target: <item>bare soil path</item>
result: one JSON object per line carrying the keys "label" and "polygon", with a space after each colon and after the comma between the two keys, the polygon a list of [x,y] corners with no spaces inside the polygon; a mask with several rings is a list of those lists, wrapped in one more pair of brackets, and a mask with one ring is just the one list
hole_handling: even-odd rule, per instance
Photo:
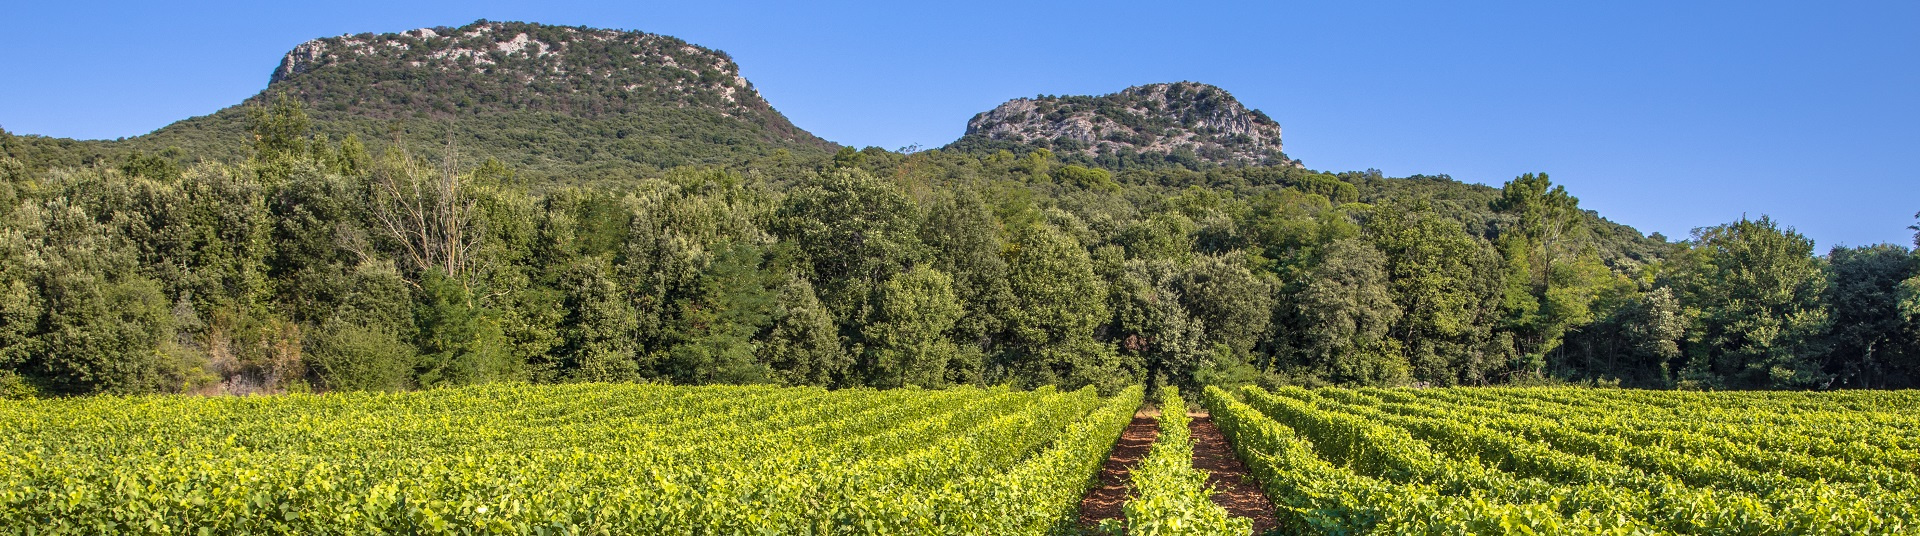
{"label": "bare soil path", "polygon": [[1208,482],[1216,491],[1212,499],[1231,515],[1250,518],[1254,523],[1254,534],[1263,534],[1279,525],[1275,507],[1249,474],[1247,469],[1236,455],[1207,412],[1191,413],[1190,433],[1194,442],[1194,454],[1193,467],[1209,472]]}
{"label": "bare soil path", "polygon": [[1136,414],[1111,451],[1109,459],[1104,463],[1099,474],[1099,484],[1087,493],[1080,505],[1080,524],[1083,529],[1093,530],[1102,520],[1123,518],[1122,506],[1131,493],[1131,469],[1146,456],[1158,434],[1158,411],[1153,409],[1143,409]]}

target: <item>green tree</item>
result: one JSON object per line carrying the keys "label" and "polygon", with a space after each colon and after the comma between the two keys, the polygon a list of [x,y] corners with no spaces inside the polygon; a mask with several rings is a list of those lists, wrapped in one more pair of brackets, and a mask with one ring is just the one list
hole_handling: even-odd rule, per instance
{"label": "green tree", "polygon": [[1674,371],[1683,367],[1681,345],[1685,338],[1688,318],[1672,288],[1665,286],[1640,289],[1651,281],[1641,282],[1611,289],[1595,302],[1596,320],[1583,328],[1569,333],[1552,370],[1556,376],[1568,379],[1587,379],[1619,382],[1623,385],[1656,388],[1672,388]]}
{"label": "green tree", "polygon": [[764,255],[760,247],[738,242],[717,243],[693,288],[675,303],[676,321],[666,329],[671,344],[663,361],[668,376],[678,383],[759,383],[777,381],[777,377],[759,356],[760,345],[755,336],[771,322],[775,296],[770,288],[774,280],[763,268]]}
{"label": "green tree", "polygon": [[870,376],[869,385],[888,387],[908,386],[937,387],[945,384],[949,363],[958,356],[958,348],[947,334],[961,315],[961,307],[954,293],[951,278],[937,270],[921,265],[895,276],[880,287],[875,305],[862,331],[868,354],[867,372]]}
{"label": "green tree", "polygon": [[398,391],[410,387],[417,357],[415,347],[403,339],[401,334],[385,326],[359,323],[336,317],[325,320],[305,339],[306,349],[303,356],[309,368],[320,380],[323,387],[333,390],[361,390]]}
{"label": "green tree", "polygon": [[965,306],[953,329],[953,338],[982,352],[992,349],[1005,326],[1001,314],[1014,299],[1007,279],[1007,264],[1001,253],[1003,248],[996,220],[987,204],[969,188],[960,188],[949,197],[944,195],[933,202],[920,228],[920,238],[931,253],[933,265],[937,270],[952,275],[955,296]]}
{"label": "green tree", "polygon": [[271,183],[286,179],[294,167],[310,159],[312,152],[309,145],[312,122],[306,113],[302,102],[284,93],[277,93],[271,105],[248,107],[246,121],[248,131],[252,138],[253,161],[261,179]]}
{"label": "green tree", "polygon": [[1814,241],[1763,216],[1757,220],[1744,219],[1732,223],[1696,230],[1690,248],[1677,259],[1669,278],[1692,319],[1685,348],[1687,363],[1681,379],[1699,385],[1727,388],[1802,388],[1828,385],[1831,377],[1821,369],[1817,337],[1828,323],[1828,315],[1820,300],[1827,283],[1818,260],[1811,255]]}
{"label": "green tree", "polygon": [[[7,217],[34,188],[24,164],[17,159],[0,155],[0,218]],[[6,221],[1,218],[0,222]]]}
{"label": "green tree", "polygon": [[332,293],[333,308],[328,315],[310,326],[303,356],[307,369],[315,375],[320,387],[338,390],[398,390],[416,386],[415,375],[422,363],[415,343],[416,327],[412,303],[413,289],[388,261],[369,261],[358,264],[343,275],[341,284],[328,286],[326,292]]}
{"label": "green tree", "polygon": [[1267,333],[1273,313],[1274,293],[1271,282],[1252,273],[1242,261],[1243,255],[1237,252],[1226,255],[1198,257],[1170,283],[1191,317],[1199,321],[1204,328],[1208,345],[1224,345],[1239,356],[1246,356]]}
{"label": "green tree", "polygon": [[564,297],[562,304],[567,316],[560,323],[560,345],[553,350],[560,365],[558,372],[565,377],[579,381],[632,381],[640,379],[642,370],[635,332],[638,328],[637,317],[625,295],[611,275],[605,259],[597,256],[579,260],[566,270],[560,285]]}
{"label": "green tree", "polygon": [[1518,360],[1511,365],[1518,371],[1535,375],[1542,374],[1549,353],[1559,348],[1567,330],[1588,324],[1594,319],[1588,310],[1597,286],[1606,278],[1606,267],[1590,255],[1569,266],[1563,260],[1571,255],[1572,239],[1584,232],[1577,198],[1568,194],[1563,186],[1553,185],[1545,173],[1528,173],[1507,182],[1491,206],[1498,213],[1511,219],[1511,226],[1502,231],[1499,250],[1506,261],[1502,302],[1503,326],[1512,335]]}
{"label": "green tree", "polygon": [[1901,315],[1899,299],[1900,284],[1920,271],[1920,261],[1906,248],[1888,244],[1852,248],[1841,246],[1833,248],[1828,256],[1827,284],[1824,300],[1831,313],[1830,329],[1827,335],[1829,356],[1824,370],[1835,375],[1836,384],[1852,387],[1892,387],[1913,385],[1911,364],[1920,359],[1920,325]]}
{"label": "green tree", "polygon": [[1490,323],[1499,291],[1498,254],[1484,241],[1466,232],[1459,222],[1435,214],[1430,206],[1418,203],[1407,207],[1385,205],[1373,208],[1367,218],[1367,234],[1388,260],[1387,271],[1395,302],[1403,313],[1391,333],[1405,347],[1415,379],[1446,385],[1460,383],[1476,384],[1501,379],[1488,377],[1499,358],[1489,357]]}
{"label": "green tree", "polygon": [[[1920,272],[1902,282],[1898,293],[1901,315],[1908,323],[1920,323]],[[1915,255],[1920,255],[1920,224],[1909,227],[1916,231],[1914,242],[1915,246]],[[1916,214],[1916,218],[1920,218],[1920,214]],[[1920,364],[1916,364],[1919,371]]]}
{"label": "green tree", "polygon": [[1110,346],[1094,341],[1094,329],[1108,318],[1106,283],[1094,274],[1089,254],[1076,241],[1047,224],[1017,229],[1008,253],[1009,281],[1015,300],[1005,315],[1010,338],[1008,352],[1002,354],[997,369],[1026,385],[1057,384],[1069,388],[1091,385],[1114,387],[1131,379],[1129,372],[1120,369],[1118,357]]}
{"label": "green tree", "polygon": [[489,312],[475,304],[465,285],[439,272],[429,272],[420,284],[421,301],[414,306],[417,329],[416,344],[423,356],[418,379],[423,386],[476,384],[520,379],[522,365],[513,361],[508,342],[497,321]]}
{"label": "green tree", "polygon": [[1364,241],[1348,239],[1335,241],[1324,248],[1314,267],[1305,277],[1306,282],[1283,306],[1284,317],[1291,320],[1286,336],[1299,364],[1333,382],[1375,385],[1402,383],[1408,378],[1409,368],[1400,341],[1389,337],[1389,331],[1402,314],[1394,299],[1387,272],[1388,258]]}
{"label": "green tree", "polygon": [[267,194],[265,210],[270,221],[269,234],[272,244],[262,261],[269,292],[279,297],[290,317],[295,321],[312,324],[326,319],[338,305],[337,301],[352,283],[351,273],[359,262],[360,255],[374,253],[362,242],[367,235],[364,225],[364,200],[355,184],[342,176],[316,173],[274,187]]}
{"label": "green tree", "polygon": [[339,147],[335,154],[335,158],[329,171],[338,174],[348,176],[361,176],[370,172],[373,164],[373,157],[356,134],[348,134],[340,143]]}
{"label": "green tree", "polygon": [[129,244],[111,227],[97,223],[91,214],[61,197],[40,205],[24,205],[12,215],[13,232],[0,234],[0,260],[8,261],[0,273],[8,278],[0,307],[0,334],[8,345],[0,353],[0,363],[57,394],[176,392],[193,388],[205,382],[204,360],[175,344],[175,322],[161,285],[139,272]]}
{"label": "green tree", "polygon": [[1129,258],[1142,259],[1184,259],[1192,254],[1196,246],[1195,235],[1199,228],[1191,219],[1179,214],[1159,213],[1125,224],[1113,241],[1123,248]]}
{"label": "green tree", "polygon": [[1190,315],[1172,282],[1184,272],[1173,260],[1120,259],[1112,246],[1106,246],[1102,262],[1113,265],[1103,267],[1101,276],[1108,281],[1114,319],[1110,327],[1120,352],[1139,361],[1150,390],[1162,385],[1191,386],[1198,371],[1211,365],[1215,356],[1206,342],[1206,331],[1201,322]]}
{"label": "green tree", "polygon": [[1685,338],[1686,321],[1685,312],[1671,288],[1661,287],[1646,293],[1638,298],[1620,314],[1631,355],[1640,356],[1643,369],[1659,371],[1664,376],[1674,361],[1682,356],[1680,344]]}
{"label": "green tree", "polygon": [[1567,241],[1580,231],[1578,199],[1568,194],[1563,186],[1553,185],[1545,173],[1528,173],[1505,183],[1500,197],[1491,203],[1493,209],[1516,220],[1510,232],[1520,237],[1527,250],[1523,252],[1528,258],[1528,265],[1534,268],[1534,285],[1544,286],[1554,262]]}
{"label": "green tree", "polygon": [[810,262],[810,275],[822,300],[840,321],[843,330],[857,334],[856,322],[865,316],[864,308],[873,289],[921,258],[914,202],[888,183],[859,170],[839,170],[822,175],[787,197],[778,214],[778,231],[783,238],[793,241]]}
{"label": "green tree", "polygon": [[1110,192],[1117,192],[1121,189],[1118,184],[1113,181],[1111,173],[1102,169],[1092,169],[1077,165],[1067,165],[1053,172],[1053,178],[1058,182],[1082,188]]}
{"label": "green tree", "polygon": [[853,360],[840,342],[832,316],[818,300],[810,283],[804,278],[790,275],[780,287],[774,301],[772,325],[761,339],[762,359],[789,385],[834,385],[846,377]]}

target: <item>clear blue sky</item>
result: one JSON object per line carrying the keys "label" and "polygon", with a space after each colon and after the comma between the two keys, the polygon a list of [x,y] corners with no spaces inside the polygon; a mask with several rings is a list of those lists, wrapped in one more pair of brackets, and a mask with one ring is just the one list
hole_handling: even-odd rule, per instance
{"label": "clear blue sky", "polygon": [[1494,185],[1524,172],[1544,171],[1610,219],[1680,239],[1692,229],[1765,213],[1816,239],[1822,252],[1833,244],[1910,243],[1920,183],[1920,2],[1507,2],[1388,3],[1343,1],[1226,3],[1152,2],[921,2],[725,4],[718,2],[380,2],[110,3],[8,1],[0,44],[0,126],[17,133],[86,138],[128,137],[230,105],[261,90],[284,51],[311,37],[465,24],[481,18],[630,29],[670,35],[729,52],[768,100],[800,126],[835,142],[858,146],[939,146],[960,136],[969,117],[1010,98],[1040,94],[1104,94],[1138,83],[1191,80],[1217,84],[1284,125],[1286,152],[1318,170],[1380,169],[1389,175],[1438,174]]}

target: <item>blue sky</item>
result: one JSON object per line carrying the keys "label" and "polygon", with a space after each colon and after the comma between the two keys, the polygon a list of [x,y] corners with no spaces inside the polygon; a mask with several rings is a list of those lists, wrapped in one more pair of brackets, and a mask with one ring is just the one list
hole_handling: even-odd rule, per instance
{"label": "blue sky", "polygon": [[121,3],[12,1],[0,37],[0,126],[17,133],[86,138],[136,136],[182,118],[210,113],[260,91],[284,51],[312,37],[465,24],[481,18],[630,29],[670,35],[729,52],[764,96],[801,127],[844,145],[893,147],[942,145],[961,135],[967,118],[1010,98],[1040,94],[1103,94],[1141,83],[1190,80],[1218,84],[1283,124],[1287,152],[1317,170],[1379,169],[1392,176],[1424,173],[1495,185],[1524,172],[1545,171],[1604,217],[1679,239],[1692,229],[1765,213],[1817,240],[1822,251],[1835,244],[1910,243],[1920,188],[1920,2],[1584,2],[1315,3],[1085,2],[724,3],[720,2],[371,2]]}

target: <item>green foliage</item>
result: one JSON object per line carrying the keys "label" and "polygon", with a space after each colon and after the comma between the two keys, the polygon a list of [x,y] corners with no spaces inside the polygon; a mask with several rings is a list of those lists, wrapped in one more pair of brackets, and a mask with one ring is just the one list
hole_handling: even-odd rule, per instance
{"label": "green foliage", "polygon": [[520,365],[511,361],[507,342],[497,321],[487,310],[474,304],[472,293],[458,281],[430,271],[422,284],[422,301],[415,306],[415,321],[418,327],[417,345],[422,355],[419,381],[424,386],[469,384],[514,380],[520,373]]}
{"label": "green foliage", "polygon": [[[1883,436],[1884,428],[1864,422],[1909,411],[1915,400],[1904,393],[1815,394],[1741,393],[1699,394],[1565,388],[1447,389],[1280,389],[1270,392],[1250,388],[1233,392],[1210,387],[1204,399],[1215,420],[1280,509],[1283,530],[1347,533],[1520,534],[1636,534],[1640,533],[1835,534],[1902,531],[1920,514],[1912,499],[1920,482],[1899,468],[1905,455],[1841,454],[1843,442]],[[1869,398],[1877,416],[1862,418],[1856,406]]]}
{"label": "green foliage", "polygon": [[38,396],[38,388],[30,383],[24,378],[10,371],[0,372],[0,400],[31,400]]}
{"label": "green foliage", "polygon": [[568,316],[561,322],[560,345],[552,350],[562,370],[570,371],[571,379],[582,381],[631,381],[641,378],[641,361],[635,336],[639,326],[639,320],[604,260],[598,257],[576,260],[561,275],[562,305]]}
{"label": "green foliage", "polygon": [[253,157],[261,162],[282,162],[306,157],[309,152],[309,139],[312,123],[301,102],[282,92],[274,97],[271,107],[254,107],[247,110],[249,132],[253,141]]}
{"label": "green foliage", "polygon": [[921,225],[919,235],[922,242],[933,254],[933,267],[953,277],[954,296],[964,305],[961,316],[954,324],[953,338],[961,344],[983,351],[991,349],[1004,329],[1003,314],[1014,298],[1007,280],[1007,262],[1002,256],[1003,245],[998,228],[999,222],[981,196],[971,189],[960,189],[950,197],[942,196],[933,201]]}
{"label": "green foliage", "polygon": [[840,170],[823,174],[786,198],[779,212],[779,234],[795,243],[811,264],[810,274],[822,301],[845,323],[842,329],[852,329],[851,323],[864,315],[865,299],[878,285],[917,260],[920,250],[912,200],[888,184],[860,170]]}
{"label": "green foliage", "polygon": [[1392,332],[1405,349],[1415,377],[1442,384],[1486,382],[1497,369],[1480,347],[1491,340],[1489,320],[1494,311],[1498,280],[1496,269],[1500,256],[1484,240],[1466,233],[1457,222],[1442,218],[1423,205],[1405,208],[1375,207],[1368,216],[1367,231],[1375,247],[1389,258],[1386,269],[1401,316]]}
{"label": "green foliage", "polygon": [[1111,347],[1092,338],[1094,328],[1107,319],[1106,284],[1094,274],[1088,251],[1052,226],[1045,224],[1016,230],[1007,255],[1009,285],[1014,297],[1012,306],[1005,314],[1009,335],[1009,351],[998,364],[1002,373],[1029,385],[1059,384],[1077,387],[1096,384],[1112,387],[1127,380]]}
{"label": "green foliage", "polygon": [[1831,314],[1826,343],[1830,345],[1830,360],[1822,366],[1841,386],[1878,387],[1910,383],[1920,373],[1920,326],[1911,315],[1902,315],[1900,299],[1901,284],[1920,273],[1920,259],[1903,247],[1883,244],[1856,248],[1836,247],[1826,256],[1829,264],[1824,300]]}
{"label": "green foliage", "polygon": [[1231,516],[1211,498],[1213,490],[1206,484],[1207,473],[1192,467],[1194,445],[1189,432],[1190,419],[1186,416],[1187,404],[1174,386],[1159,391],[1159,433],[1147,455],[1132,468],[1130,477],[1135,495],[1124,503],[1125,533],[1141,535],[1207,535],[1252,534],[1252,522],[1248,518]]}
{"label": "green foliage", "polygon": [[1102,169],[1092,169],[1076,165],[1067,165],[1053,172],[1053,177],[1056,181],[1081,188],[1117,192],[1120,188],[1118,184],[1113,181],[1111,173]]}
{"label": "green foliage", "polygon": [[1237,354],[1244,355],[1269,334],[1269,325],[1274,305],[1273,289],[1269,281],[1255,275],[1241,263],[1241,255],[1199,256],[1169,283],[1171,288],[1189,314],[1206,328],[1205,344],[1224,345]]}
{"label": "green foliage", "polygon": [[1305,276],[1305,284],[1286,301],[1280,314],[1291,327],[1283,339],[1284,349],[1296,364],[1334,382],[1374,385],[1390,385],[1405,382],[1410,376],[1401,340],[1389,338],[1390,330],[1401,317],[1401,309],[1394,301],[1386,270],[1387,258],[1370,245],[1357,239],[1337,240],[1325,247],[1315,265]]}
{"label": "green foliage", "polygon": [[1781,230],[1778,224],[1765,216],[1696,231],[1692,247],[1676,261],[1672,284],[1692,320],[1687,339],[1684,380],[1715,387],[1813,387],[1827,384],[1831,379],[1814,356],[1819,354],[1818,336],[1830,320],[1820,301],[1827,284],[1819,261],[1811,256],[1813,241],[1789,229]]}
{"label": "green foliage", "polygon": [[1358,189],[1351,184],[1327,174],[1311,174],[1298,178],[1292,187],[1300,191],[1321,196],[1335,204],[1351,203],[1358,200]]}
{"label": "green foliage", "polygon": [[391,329],[355,323],[333,317],[306,338],[305,361],[326,389],[348,391],[399,391],[410,387],[416,362],[415,347]]}
{"label": "green foliage", "polygon": [[[1910,324],[1920,323],[1920,269],[1916,269],[1915,274],[1901,282],[1897,291],[1898,305],[1901,317]],[[1920,225],[1909,226],[1916,231],[1914,243],[1916,248],[1915,256],[1920,256]],[[1913,261],[1920,264],[1920,258]],[[1920,218],[1920,214],[1916,214],[1916,218]]]}
{"label": "green foliage", "polygon": [[[837,152],[788,124],[735,79],[726,56],[660,36],[479,22],[452,33],[328,38],[329,47],[388,42],[407,44],[288,65],[267,92],[241,106],[125,142],[85,144],[0,133],[0,371],[43,394],[391,389],[505,381],[759,382],[836,387],[979,384],[1096,386],[1109,393],[1127,385],[1468,385],[1576,381],[1650,387],[1910,387],[1920,382],[1913,346],[1920,303],[1916,261],[1896,247],[1836,250],[1824,260],[1745,224],[1728,224],[1680,247],[1599,218],[1543,174],[1522,175],[1498,189],[1436,177],[1307,171],[1292,160],[1216,165],[1236,139],[1169,154],[1087,153],[1067,137],[1032,146],[967,145],[905,154],[870,148]],[[1046,114],[1094,113],[1142,129],[1120,137],[1176,135],[1188,118],[1117,113],[1149,98],[1040,100]],[[488,70],[470,69],[462,52],[511,42],[504,31],[548,44],[550,55],[490,49]],[[1222,111],[1231,98],[1196,85],[1177,85],[1180,103]],[[514,77],[559,64],[608,72],[604,80]],[[665,68],[643,58],[677,58]]]}
{"label": "green foliage", "polygon": [[1115,258],[1103,259],[1103,277],[1111,283],[1109,288],[1113,319],[1111,326],[1123,355],[1142,360],[1148,386],[1190,384],[1198,371],[1206,367],[1213,356],[1205,342],[1205,327],[1186,310],[1172,284],[1174,278],[1180,275],[1179,267],[1170,261],[1131,260],[1120,264]]}
{"label": "green foliage", "polygon": [[[1250,168],[1206,173],[1225,187],[1123,185],[1116,191],[1028,181],[1039,160],[860,151],[856,168],[770,163],[741,171],[684,169],[640,181],[631,189],[522,190],[516,170],[490,158],[466,170],[391,151],[375,162],[352,142],[312,138],[303,156],[178,169],[144,157],[118,169],[7,171],[10,190],[23,197],[8,208],[6,288],[0,307],[3,368],[50,392],[96,392],[104,385],[76,377],[91,366],[48,351],[48,319],[105,327],[91,312],[70,316],[42,282],[58,271],[160,283],[147,335],[128,338],[147,358],[132,391],[217,390],[231,392],[448,385],[501,380],[569,381],[767,382],[833,386],[991,383],[1096,385],[1109,390],[1145,378],[1157,385],[1331,383],[1367,385],[1493,383],[1554,377],[1651,385],[1756,385],[1681,354],[1681,347],[1706,348],[1697,311],[1722,289],[1685,287],[1699,262],[1643,263],[1610,254],[1603,236],[1576,232],[1549,248],[1520,230],[1527,198],[1472,195],[1333,206],[1311,174]],[[1893,386],[1914,382],[1902,342],[1905,321],[1858,330],[1809,326],[1783,355],[1813,376]],[[1823,267],[1796,251],[1836,287],[1802,306],[1821,310],[1844,301],[1862,311],[1901,311],[1908,273],[1895,250]],[[1393,183],[1337,178],[1376,197]],[[405,223],[413,213],[452,215],[427,226]],[[927,273],[944,275],[948,291],[927,293]],[[1472,205],[1509,207],[1473,220]],[[1602,229],[1604,224],[1580,219],[1573,228]],[[1159,184],[1191,172],[1165,171]]]}
{"label": "green foliage", "polygon": [[870,361],[867,368],[874,376],[867,384],[884,387],[918,386],[933,387],[946,384],[950,363],[958,357],[959,350],[948,334],[960,316],[962,307],[953,293],[952,280],[945,274],[922,265],[895,276],[880,287],[876,304],[863,329],[863,334]]}
{"label": "green foliage", "polygon": [[1590,306],[1600,288],[1609,278],[1608,270],[1592,252],[1581,254],[1572,245],[1586,232],[1576,198],[1568,194],[1562,185],[1553,185],[1546,174],[1528,173],[1505,183],[1501,196],[1490,204],[1494,210],[1513,221],[1500,235],[1500,244],[1506,265],[1501,309],[1512,335],[1513,372],[1541,376],[1549,353],[1559,349],[1569,328],[1593,322]]}
{"label": "green foliage", "polygon": [[723,242],[715,247],[705,267],[674,306],[676,319],[666,327],[666,339],[671,345],[664,359],[665,375],[678,382],[692,384],[719,383],[763,383],[777,380],[759,356],[760,346],[755,337],[771,320],[771,309],[775,296],[771,288],[773,275],[763,271],[764,254],[757,246],[734,242]]}
{"label": "green foliage", "polygon": [[838,339],[833,316],[815,296],[812,285],[804,278],[791,276],[780,287],[773,306],[773,321],[762,342],[762,359],[789,385],[806,385],[827,386],[842,382],[852,365],[852,359]]}
{"label": "green foliage", "polygon": [[536,533],[667,534],[802,533],[932,534],[1059,534],[1074,526],[1083,496],[1142,398],[1137,386],[1105,400],[1091,392],[962,388],[948,391],[588,384],[549,386],[495,385],[405,393],[345,393],[242,398],[104,397],[0,403],[0,497],[0,532],[25,534],[328,533],[509,534]]}

